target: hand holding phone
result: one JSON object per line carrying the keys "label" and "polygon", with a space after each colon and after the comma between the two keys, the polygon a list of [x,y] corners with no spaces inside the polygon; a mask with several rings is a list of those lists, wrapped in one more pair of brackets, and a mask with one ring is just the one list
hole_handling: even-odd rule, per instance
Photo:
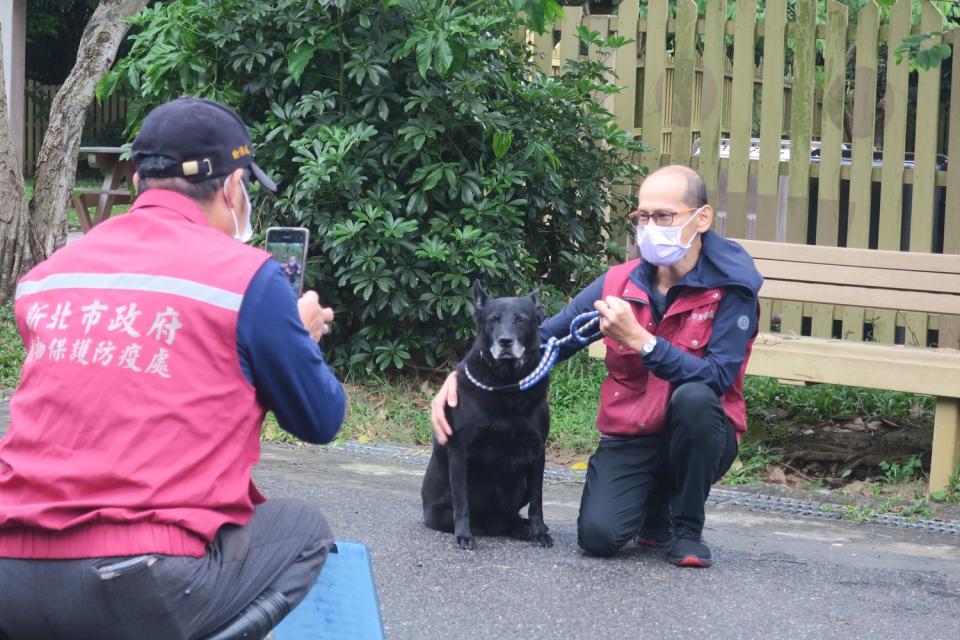
{"label": "hand holding phone", "polygon": [[289,281],[295,297],[300,298],[302,294],[309,236],[309,230],[303,227],[270,227],[266,233],[266,249],[280,264]]}
{"label": "hand holding phone", "polygon": [[331,331],[331,327],[334,317],[334,313],[331,308],[321,307],[316,292],[309,291],[298,300],[298,311],[305,328],[314,340],[318,341],[325,335]]}

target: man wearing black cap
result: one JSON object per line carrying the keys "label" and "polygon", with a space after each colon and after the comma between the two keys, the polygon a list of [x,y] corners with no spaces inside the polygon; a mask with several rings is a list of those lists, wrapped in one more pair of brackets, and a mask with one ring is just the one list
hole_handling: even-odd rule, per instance
{"label": "man wearing black cap", "polygon": [[244,124],[233,111],[212,101],[184,98],[159,106],[147,116],[132,148],[139,196],[128,214],[106,221],[32,270],[17,285],[15,312],[27,352],[21,384],[11,401],[9,433],[0,442],[0,608],[0,639],[40,638],[191,639],[261,638],[310,591],[334,538],[323,516],[310,504],[289,498],[264,501],[249,473],[259,456],[259,433],[266,410],[273,411],[282,427],[305,441],[324,444],[334,437],[344,416],[344,390],[325,363],[317,343],[334,318],[312,291],[296,301],[281,267],[267,252],[243,244],[253,234],[247,182],[251,177],[271,192],[277,185],[254,163],[252,144]]}

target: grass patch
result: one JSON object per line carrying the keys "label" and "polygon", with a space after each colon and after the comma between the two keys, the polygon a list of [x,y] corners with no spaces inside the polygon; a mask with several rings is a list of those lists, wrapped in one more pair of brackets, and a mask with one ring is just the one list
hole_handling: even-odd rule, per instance
{"label": "grass patch", "polygon": [[744,390],[750,428],[769,427],[788,421],[799,423],[852,420],[859,417],[865,420],[880,418],[896,422],[932,421],[935,405],[935,397],[915,394],[826,384],[806,386],[785,385],[772,378],[747,375]]}
{"label": "grass patch", "polygon": [[768,442],[761,440],[754,440],[747,436],[741,444],[737,459],[721,480],[725,484],[737,485],[763,481],[767,476],[767,467],[776,462],[780,459],[780,451],[773,447]]}
{"label": "grass patch", "polygon": [[19,383],[22,364],[26,354],[16,326],[13,309],[13,302],[9,301],[0,306],[0,388],[15,388]]}
{"label": "grass patch", "polygon": [[375,377],[358,382],[347,381],[348,410],[337,439],[369,441],[388,441],[406,445],[423,444],[430,442],[429,403],[437,388],[428,381],[420,381],[410,378],[398,378],[392,379]]}
{"label": "grass patch", "polygon": [[268,412],[263,423],[261,435],[261,440],[272,442],[298,442],[298,439],[281,428],[272,412]]}
{"label": "grass patch", "polygon": [[599,440],[599,432],[594,428],[600,396],[600,386],[606,374],[602,361],[588,357],[587,352],[581,352],[553,370],[549,398],[551,417],[550,435],[547,443],[548,453],[558,457],[582,457],[593,453]]}

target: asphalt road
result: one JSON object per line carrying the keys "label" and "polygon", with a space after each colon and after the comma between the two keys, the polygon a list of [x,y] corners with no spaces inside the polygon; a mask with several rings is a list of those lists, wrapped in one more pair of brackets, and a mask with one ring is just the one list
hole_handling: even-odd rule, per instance
{"label": "asphalt road", "polygon": [[[960,536],[809,517],[796,517],[710,502],[705,537],[713,551],[715,566],[707,571],[672,567],[656,552],[632,546],[619,556],[605,560],[584,556],[576,546],[576,517],[582,485],[576,480],[547,483],[545,490],[545,514],[556,545],[548,550],[514,540],[479,537],[477,551],[457,551],[452,535],[427,530],[421,523],[419,490],[425,459],[360,455],[291,445],[267,444],[254,476],[266,496],[299,496],[321,507],[339,539],[363,541],[371,550],[386,635],[391,640],[431,640],[587,638],[593,640],[632,638],[896,639],[953,640],[960,637]],[[0,437],[6,429],[6,408],[0,400]]]}
{"label": "asphalt road", "polygon": [[632,547],[618,557],[603,560],[583,555],[576,546],[576,515],[582,486],[577,482],[550,483],[545,490],[545,512],[556,546],[546,550],[519,541],[479,537],[476,552],[456,550],[452,536],[430,531],[421,524],[419,488],[424,466],[414,463],[282,445],[267,445],[254,477],[268,496],[300,496],[322,507],[338,538],[367,542],[371,550],[386,633],[389,639],[692,638],[894,638],[955,639],[960,637],[960,536],[804,517],[793,517],[723,505],[710,505],[705,536],[714,553],[715,567],[705,570],[674,568],[655,551]]}

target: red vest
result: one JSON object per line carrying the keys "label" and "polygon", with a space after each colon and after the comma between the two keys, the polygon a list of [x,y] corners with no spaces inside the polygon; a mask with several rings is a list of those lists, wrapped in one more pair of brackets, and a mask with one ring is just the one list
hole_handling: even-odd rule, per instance
{"label": "red vest", "polygon": [[[666,409],[674,386],[649,372],[640,354],[608,337],[603,337],[606,350],[605,362],[608,374],[602,386],[597,428],[605,435],[621,437],[654,434],[662,431]],[[630,302],[635,317],[648,331],[690,354],[701,357],[705,356],[712,330],[714,316],[724,295],[724,289],[683,289],[658,324],[654,320],[647,294],[628,279],[629,274],[635,270],[640,261],[634,260],[611,268],[605,276],[602,296],[614,295]],[[753,342],[752,338],[748,343],[746,355],[735,383],[720,398],[723,408],[739,434],[746,432],[746,413],[743,391],[744,375]]]}
{"label": "red vest", "polygon": [[10,403],[11,424],[7,437],[0,442],[0,557],[69,558],[153,553],[200,556],[221,525],[248,523],[255,503],[264,501],[251,482],[250,471],[259,458],[259,437],[264,411],[239,365],[236,339],[238,314],[246,287],[270,254],[244,245],[211,227],[193,201],[170,191],[150,190],[139,197],[129,214],[110,220],[62,249],[24,276],[17,287],[15,313],[27,352],[20,385]]}

